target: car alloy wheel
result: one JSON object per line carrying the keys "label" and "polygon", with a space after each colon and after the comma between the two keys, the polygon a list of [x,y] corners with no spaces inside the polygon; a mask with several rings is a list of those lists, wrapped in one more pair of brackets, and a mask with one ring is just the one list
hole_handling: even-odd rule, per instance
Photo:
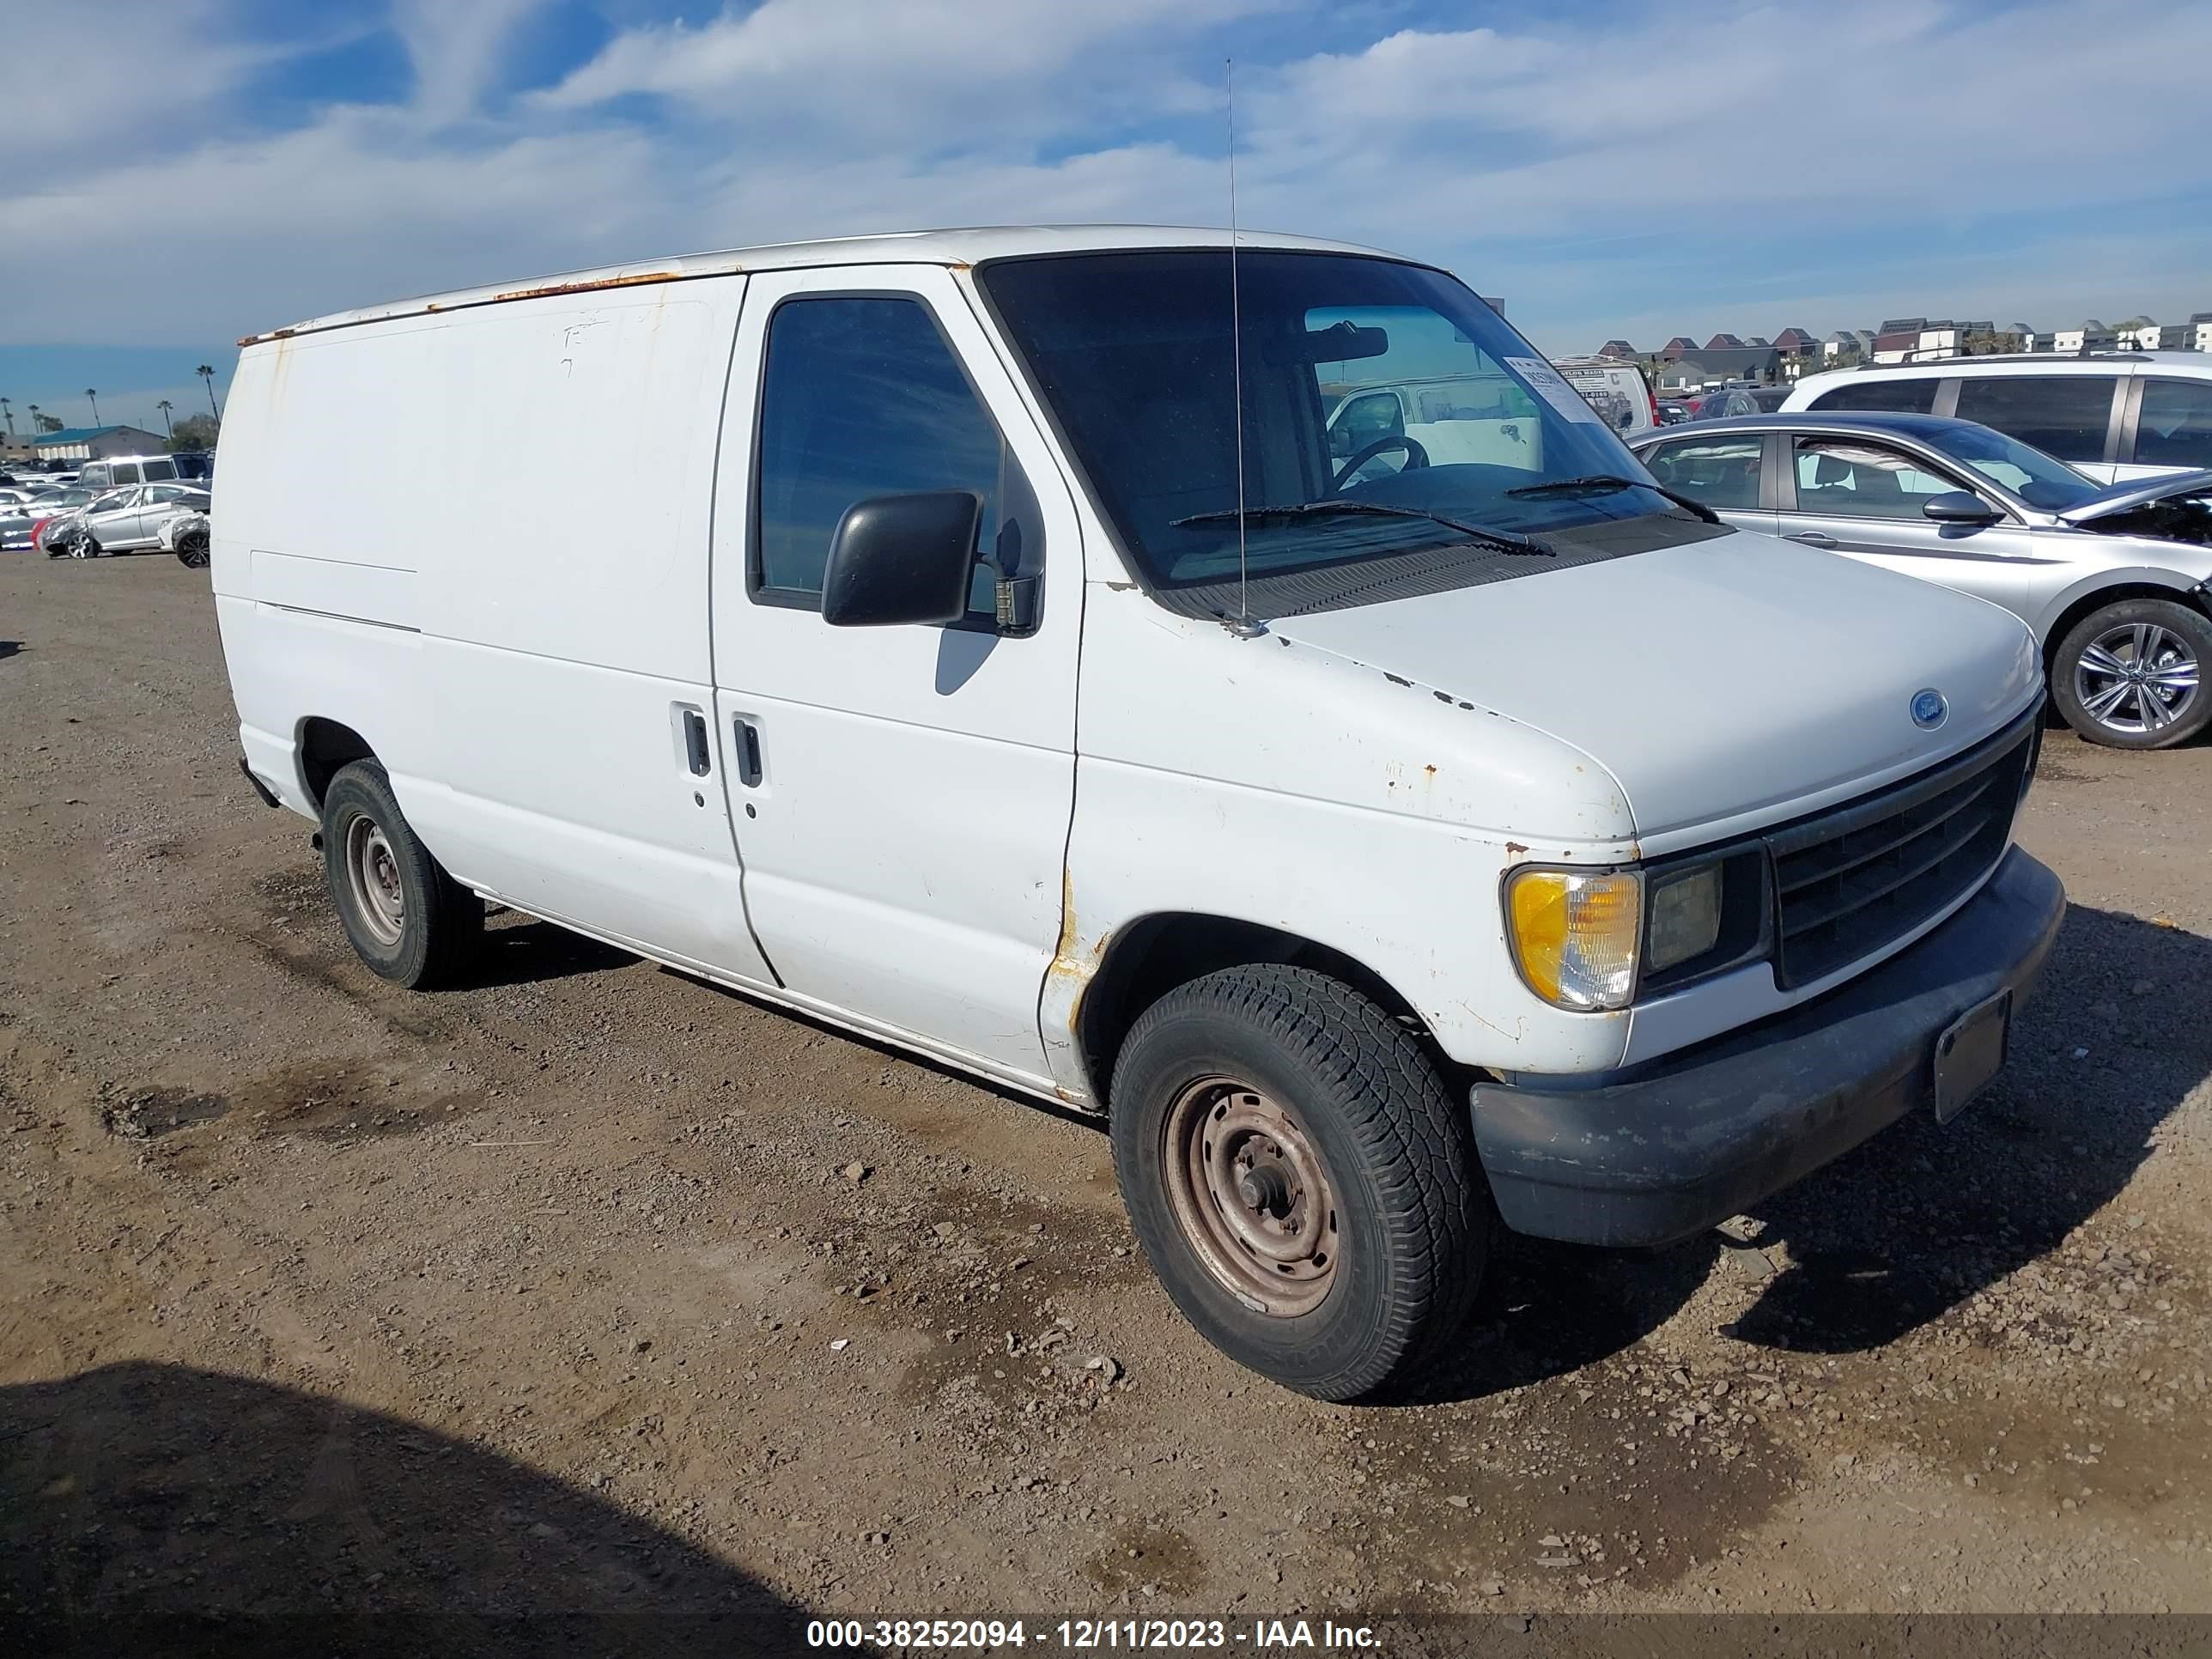
{"label": "car alloy wheel", "polygon": [[2074,691],[2084,711],[2104,727],[2131,737],[2160,733],[2187,716],[2202,692],[2202,665],[2187,639],[2158,623],[2137,621],[2114,626],[2098,635],[2081,653],[2073,667]]}

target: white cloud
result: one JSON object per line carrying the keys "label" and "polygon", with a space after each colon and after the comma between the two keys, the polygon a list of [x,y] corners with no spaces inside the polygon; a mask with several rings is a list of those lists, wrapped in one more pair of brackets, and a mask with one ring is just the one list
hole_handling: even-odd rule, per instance
{"label": "white cloud", "polygon": [[471,115],[495,77],[499,54],[519,23],[543,3],[538,0],[394,0],[393,21],[407,49],[416,77],[415,110],[434,125]]}
{"label": "white cloud", "polygon": [[[115,74],[133,96],[112,123],[86,121],[58,77],[24,77],[40,130],[64,132],[29,193],[0,198],[0,326],[16,340],[225,338],[323,311],[445,287],[720,245],[933,224],[1109,219],[1218,222],[1224,216],[1216,53],[1232,45],[1239,59],[1240,191],[1245,223],[1371,241],[1452,264],[1561,349],[1619,334],[1862,325],[1884,310],[1957,309],[2046,322],[2086,310],[2203,309],[2203,167],[2212,137],[2200,65],[2212,58],[2212,9],[2174,0],[2129,0],[2104,8],[2090,42],[2077,8],[2041,3],[1999,13],[1905,0],[1802,7],[1631,8],[1581,21],[1533,11],[1487,28],[1399,28],[1342,51],[1304,46],[1358,15],[1310,0],[772,0],[698,24],[633,27],[546,91],[516,100],[500,92],[503,56],[538,0],[394,0],[393,21],[418,71],[410,104],[332,107],[290,132],[250,133],[223,100],[273,54],[226,36],[217,0],[116,0],[144,24]],[[88,258],[122,226],[143,258]],[[2186,190],[2192,212],[2160,205],[2159,192]],[[669,118],[634,118],[640,94]]]}

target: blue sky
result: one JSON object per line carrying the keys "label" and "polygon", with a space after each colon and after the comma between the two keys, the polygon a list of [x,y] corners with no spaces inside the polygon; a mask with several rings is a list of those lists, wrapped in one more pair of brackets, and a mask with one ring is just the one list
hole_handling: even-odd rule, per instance
{"label": "blue sky", "polygon": [[[1915,313],[2051,325],[2212,310],[2212,7],[2193,0],[2002,5],[1992,0],[1450,3],[1432,0],[101,0],[99,100],[76,74],[10,76],[0,201],[0,395],[80,421],[92,385],[106,418],[158,422],[157,400],[204,409],[198,362],[229,372],[235,337],[326,311],[428,290],[744,242],[939,224],[1100,219],[1219,223],[1225,216],[1220,65],[1237,58],[1243,222],[1377,244],[1446,264],[1489,295],[1547,352],[1799,325],[1820,334]],[[0,27],[17,62],[68,61],[87,49],[80,8],[0,0]]]}

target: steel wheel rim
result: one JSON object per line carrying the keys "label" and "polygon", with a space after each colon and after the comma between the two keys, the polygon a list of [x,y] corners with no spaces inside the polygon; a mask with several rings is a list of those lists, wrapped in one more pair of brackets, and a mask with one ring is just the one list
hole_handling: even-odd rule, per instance
{"label": "steel wheel rim", "polygon": [[2185,717],[2202,692],[2202,665],[2185,638],[2154,622],[2119,624],[2101,633],[2083,649],[2073,669],[2075,695],[2085,711],[2102,727],[2127,735],[2146,735],[2165,731]]}
{"label": "steel wheel rim", "polygon": [[1186,1086],[1170,1107],[1164,1126],[1162,1168],[1173,1214],[1185,1241],[1216,1281],[1249,1310],[1286,1319],[1310,1312],[1325,1299],[1334,1282],[1340,1260],[1336,1203],[1322,1158],[1292,1113],[1252,1085],[1237,1079],[1213,1074]]}
{"label": "steel wheel rim", "polygon": [[404,893],[395,856],[384,830],[372,819],[360,816],[348,827],[344,860],[356,909],[367,930],[380,943],[389,947],[399,944],[405,924]]}

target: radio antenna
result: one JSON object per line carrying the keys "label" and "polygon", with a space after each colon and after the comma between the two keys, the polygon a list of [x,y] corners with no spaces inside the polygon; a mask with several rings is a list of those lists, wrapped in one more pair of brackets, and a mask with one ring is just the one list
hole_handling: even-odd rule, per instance
{"label": "radio antenna", "polygon": [[1244,446],[1241,364],[1241,303],[1238,270],[1238,224],[1236,192],[1236,133],[1234,119],[1233,59],[1224,58],[1224,86],[1226,99],[1228,146],[1227,149],[1231,305],[1232,405],[1235,425],[1235,456],[1237,472],[1237,520],[1239,557],[1238,615],[1229,629],[1239,637],[1255,637],[1265,630],[1250,620],[1248,605],[1249,580],[1248,574]]}

